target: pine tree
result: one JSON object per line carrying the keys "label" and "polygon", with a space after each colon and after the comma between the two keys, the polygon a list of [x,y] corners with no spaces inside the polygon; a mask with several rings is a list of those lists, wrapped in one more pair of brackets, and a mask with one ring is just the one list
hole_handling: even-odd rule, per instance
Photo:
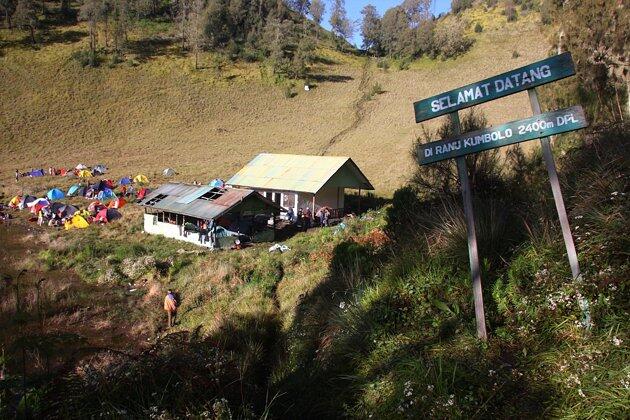
{"label": "pine tree", "polygon": [[310,13],[313,18],[313,21],[318,25],[320,25],[322,21],[325,11],[325,4],[323,0],[312,0],[311,3],[310,9]]}
{"label": "pine tree", "polygon": [[329,22],[332,28],[333,33],[339,37],[347,40],[352,37],[353,29],[351,21],[348,19],[345,7],[345,0],[334,0],[331,16]]}
{"label": "pine tree", "polygon": [[29,29],[32,43],[35,44],[36,42],[34,32],[35,28],[37,28],[39,24],[37,15],[35,2],[32,0],[19,0],[16,7],[15,11],[13,15],[13,19],[16,25],[20,27]]}
{"label": "pine tree", "polygon": [[363,49],[379,55],[381,48],[381,19],[374,5],[368,4],[361,10],[362,17],[361,34],[363,41]]}

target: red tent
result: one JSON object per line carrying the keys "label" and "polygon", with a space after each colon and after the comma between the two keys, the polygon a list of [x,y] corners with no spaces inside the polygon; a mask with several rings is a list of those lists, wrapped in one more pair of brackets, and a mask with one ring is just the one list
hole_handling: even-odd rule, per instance
{"label": "red tent", "polygon": [[106,208],[106,206],[99,201],[97,200],[90,203],[87,209],[90,212],[99,212],[102,208]]}
{"label": "red tent", "polygon": [[109,208],[113,208],[117,209],[121,208],[127,203],[124,198],[120,197],[119,197],[109,203],[108,206]]}
{"label": "red tent", "polygon": [[94,222],[108,223],[107,212],[107,208],[102,208],[104,209],[99,210],[97,214],[94,218]]}
{"label": "red tent", "polygon": [[137,199],[140,200],[144,199],[144,198],[149,191],[147,188],[143,188],[139,190],[137,194]]}

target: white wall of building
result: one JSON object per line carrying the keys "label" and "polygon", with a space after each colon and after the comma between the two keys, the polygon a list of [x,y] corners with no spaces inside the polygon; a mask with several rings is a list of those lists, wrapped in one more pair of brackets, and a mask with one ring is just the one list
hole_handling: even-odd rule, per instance
{"label": "white wall of building", "polygon": [[201,244],[198,239],[199,239],[198,233],[191,233],[186,237],[182,235],[183,231],[181,226],[176,224],[166,223],[158,221],[158,216],[156,215],[145,213],[144,216],[144,231],[147,233],[157,235],[161,235],[165,237],[175,239],[212,249],[212,245],[208,242]]}

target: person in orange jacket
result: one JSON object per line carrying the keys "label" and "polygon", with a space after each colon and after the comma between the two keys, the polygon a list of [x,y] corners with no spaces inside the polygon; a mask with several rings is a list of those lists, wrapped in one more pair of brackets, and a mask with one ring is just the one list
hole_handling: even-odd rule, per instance
{"label": "person in orange jacket", "polygon": [[177,302],[173,293],[170,289],[168,292],[164,300],[164,310],[167,312],[168,320],[167,328],[173,327],[175,324],[175,320],[177,309]]}

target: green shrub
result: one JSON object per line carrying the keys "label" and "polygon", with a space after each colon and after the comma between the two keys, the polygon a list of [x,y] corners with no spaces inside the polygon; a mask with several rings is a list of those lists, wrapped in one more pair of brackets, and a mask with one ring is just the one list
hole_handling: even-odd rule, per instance
{"label": "green shrub", "polygon": [[518,51],[514,50],[512,53],[512,59],[515,59],[520,57],[520,53],[519,55]]}
{"label": "green shrub", "polygon": [[477,22],[474,28],[474,32],[476,33],[480,33],[483,32],[483,26],[478,22]]}
{"label": "green shrub", "polygon": [[411,58],[409,57],[405,57],[398,62],[398,66],[399,70],[407,70],[410,68],[411,62]]}
{"label": "green shrub", "polygon": [[388,70],[390,66],[389,60],[385,58],[380,58],[377,62],[377,67],[383,70]]}
{"label": "green shrub", "polygon": [[97,67],[100,63],[99,55],[97,52],[93,52],[89,50],[78,50],[71,53],[71,58],[79,63],[83,68],[88,66],[93,67]]}
{"label": "green shrub", "polygon": [[294,89],[295,89],[295,83],[291,82],[286,84],[282,87],[282,88],[284,96],[286,99],[290,99],[296,96],[297,96],[297,94]]}

